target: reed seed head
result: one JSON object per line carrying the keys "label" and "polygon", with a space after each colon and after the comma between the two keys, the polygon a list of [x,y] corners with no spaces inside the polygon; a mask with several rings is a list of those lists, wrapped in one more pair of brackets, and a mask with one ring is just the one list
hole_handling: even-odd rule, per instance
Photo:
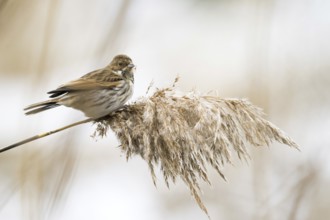
{"label": "reed seed head", "polygon": [[243,99],[225,99],[213,96],[201,95],[196,92],[190,92],[186,94],[182,94],[176,91],[175,86],[157,90],[151,97],[142,98],[135,102],[114,113],[110,116],[97,122],[96,135],[105,136],[109,129],[113,130],[121,143],[121,149],[126,153],[127,159],[134,155],[139,155],[148,163],[154,183],[156,184],[155,167],[159,165],[168,188],[171,180],[174,184],[178,177],[188,186],[192,195],[202,210],[207,214],[207,210],[199,196],[200,192],[199,180],[210,183],[207,171],[207,165],[211,165],[221,177],[225,179],[222,169],[223,165],[232,162],[231,153],[236,153],[240,159],[249,159],[247,145],[260,146],[268,146],[271,142],[276,141],[287,145],[291,147],[298,148],[297,144],[293,141],[278,128],[268,121],[264,119],[262,110]]}

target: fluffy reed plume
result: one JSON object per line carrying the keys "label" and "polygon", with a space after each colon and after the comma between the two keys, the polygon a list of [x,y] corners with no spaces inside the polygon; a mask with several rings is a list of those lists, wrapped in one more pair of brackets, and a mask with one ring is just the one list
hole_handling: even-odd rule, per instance
{"label": "fluffy reed plume", "polygon": [[264,119],[262,111],[246,100],[234,99],[224,99],[217,97],[200,95],[195,92],[191,92],[187,94],[180,94],[172,87],[156,91],[151,97],[141,99],[108,117],[97,122],[96,135],[104,137],[110,128],[115,132],[121,144],[121,149],[126,153],[127,159],[134,155],[139,155],[148,163],[154,183],[156,179],[154,169],[159,165],[168,188],[170,180],[174,183],[179,176],[189,188],[192,195],[202,210],[207,214],[207,210],[200,198],[199,179],[209,183],[207,172],[207,164],[211,165],[219,174],[223,178],[225,178],[220,168],[226,163],[231,163],[231,153],[235,152],[241,160],[249,157],[246,147],[250,145],[257,146],[268,146],[271,142],[276,141],[298,149],[296,144],[278,128],[268,121]]}

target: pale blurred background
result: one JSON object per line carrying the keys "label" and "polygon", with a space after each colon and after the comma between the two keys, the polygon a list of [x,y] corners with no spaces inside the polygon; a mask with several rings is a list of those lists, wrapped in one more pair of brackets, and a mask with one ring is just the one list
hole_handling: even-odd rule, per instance
{"label": "pale blurred background", "polygon": [[[108,64],[114,55],[121,53],[129,55],[137,66],[134,100],[143,95],[152,79],[156,87],[170,86],[177,75],[182,76],[179,84],[180,90],[187,91],[193,88],[202,92],[216,91],[220,97],[247,98],[265,110],[267,118],[286,132],[301,146],[301,153],[280,144],[250,150],[252,160],[248,163],[236,160],[234,164],[223,167],[228,182],[223,181],[215,172],[211,171],[212,187],[202,183],[203,199],[213,220],[263,219],[267,220],[286,219],[330,219],[330,113],[330,0],[178,0],[158,1],[146,0],[44,1],[0,0],[0,75],[1,97],[0,119],[1,147],[39,133],[57,128],[84,118],[82,113],[63,107],[30,117],[24,115],[22,109],[27,105],[47,98],[46,92],[55,88],[61,84]],[[188,189],[180,182],[167,189],[160,174],[157,189],[153,185],[147,165],[140,157],[135,157],[127,162],[112,132],[105,138],[96,140],[90,137],[96,126],[85,124],[7,152],[0,155],[0,219],[21,219],[36,220],[51,219],[72,220],[109,219],[132,220],[158,220],[207,219],[190,195]]]}

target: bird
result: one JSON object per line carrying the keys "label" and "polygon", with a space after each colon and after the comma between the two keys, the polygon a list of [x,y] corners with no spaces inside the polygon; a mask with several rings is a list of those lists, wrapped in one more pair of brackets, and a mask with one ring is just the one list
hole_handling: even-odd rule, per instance
{"label": "bird", "polygon": [[82,111],[87,118],[97,119],[105,116],[123,107],[126,102],[130,99],[133,93],[134,81],[134,73],[136,68],[131,59],[126,55],[121,54],[114,57],[110,63],[110,64],[103,68],[88,73],[84,75],[76,80],[70,81],[47,93],[50,95],[48,100],[32,104],[24,108],[25,114],[30,115],[38,113],[60,106],[64,106],[73,108]]}

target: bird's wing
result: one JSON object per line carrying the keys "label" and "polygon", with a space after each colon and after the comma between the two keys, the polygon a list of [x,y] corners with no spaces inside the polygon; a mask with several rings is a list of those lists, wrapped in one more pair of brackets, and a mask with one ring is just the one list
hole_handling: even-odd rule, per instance
{"label": "bird's wing", "polygon": [[108,89],[113,88],[119,85],[120,85],[122,80],[113,81],[109,82],[98,81],[93,79],[80,78],[80,79],[72,81],[69,82],[61,86],[55,90],[49,91],[48,94],[51,94],[49,98],[54,98],[60,96],[69,92],[85,90],[91,90],[105,88],[103,89]]}
{"label": "bird's wing", "polygon": [[122,79],[122,76],[121,71],[117,72],[119,71],[110,70],[112,69],[102,68],[104,69],[99,69],[86,74],[80,78],[85,79],[93,79],[101,81],[117,81]]}

